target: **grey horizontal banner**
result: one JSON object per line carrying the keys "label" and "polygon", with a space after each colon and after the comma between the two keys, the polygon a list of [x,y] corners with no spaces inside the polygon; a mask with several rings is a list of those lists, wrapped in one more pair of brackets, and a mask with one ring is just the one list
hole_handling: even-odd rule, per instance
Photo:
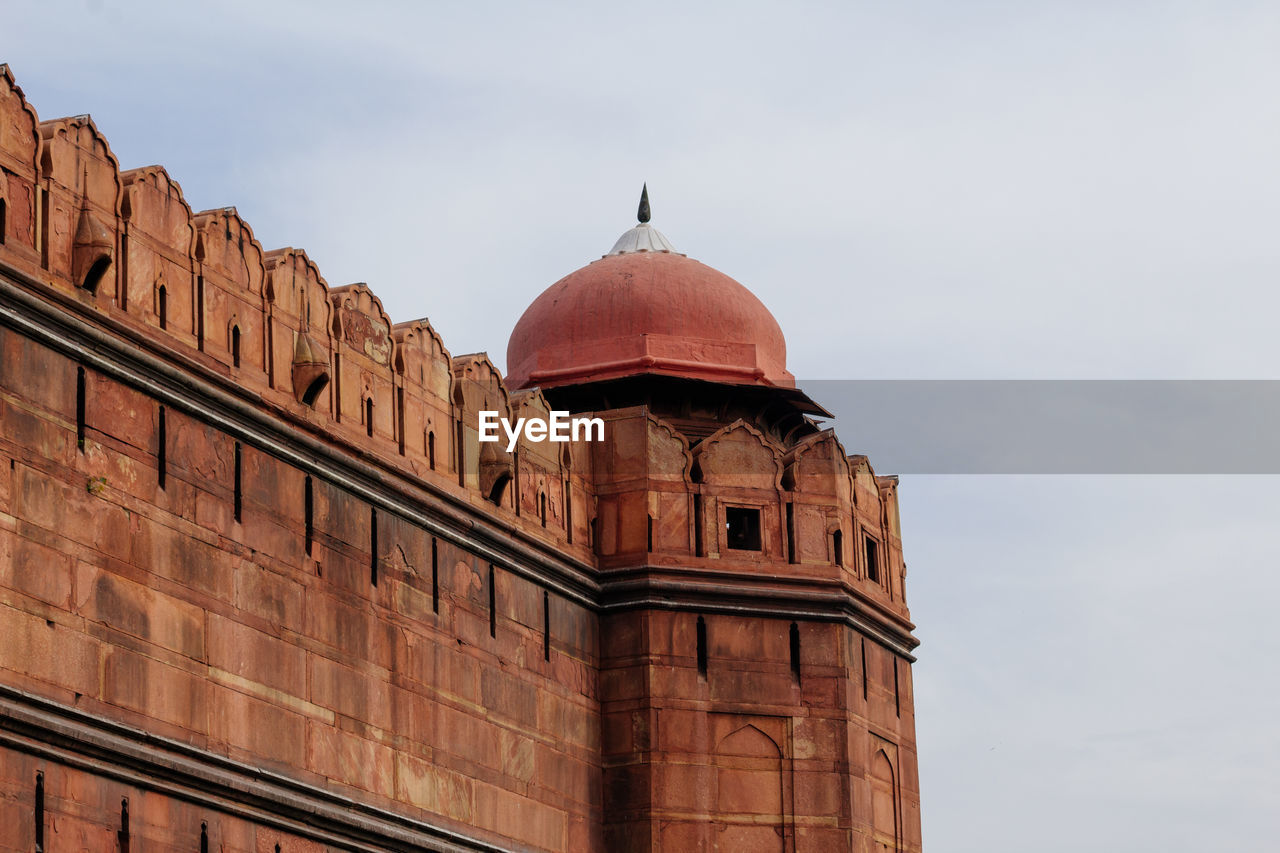
{"label": "grey horizontal banner", "polygon": [[796,385],[833,414],[836,432],[847,452],[866,454],[880,474],[1280,474],[1280,380],[809,380]]}

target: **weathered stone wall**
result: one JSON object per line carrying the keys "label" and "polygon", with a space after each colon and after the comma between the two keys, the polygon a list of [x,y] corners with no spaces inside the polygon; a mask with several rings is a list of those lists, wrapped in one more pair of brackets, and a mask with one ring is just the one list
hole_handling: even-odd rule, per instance
{"label": "weathered stone wall", "polygon": [[[595,614],[390,513],[379,513],[338,486],[313,477],[309,553],[304,473],[177,410],[165,410],[164,484],[160,485],[159,405],[141,394],[0,327],[6,381],[0,393],[0,667],[9,686],[322,787],[348,788],[363,801],[411,811],[477,834],[551,850],[588,846],[599,814]],[[11,786],[33,785],[33,773],[15,774],[7,761],[2,775]],[[78,385],[83,374],[83,441],[77,440]],[[0,828],[0,849],[27,847]],[[0,822],[16,831],[30,821]]]}
{"label": "weathered stone wall", "polygon": [[[162,167],[123,171],[88,116],[40,123],[5,67],[0,69],[0,536],[0,850],[33,850],[39,823],[48,849],[114,849],[127,803],[132,849],[198,849],[202,824],[212,850],[428,849],[613,850],[673,849],[918,851],[920,842],[905,575],[893,478],[877,477],[864,457],[848,456],[828,430],[786,447],[739,420],[695,443],[643,408],[606,411],[603,443],[479,443],[476,413],[487,408],[510,418],[547,415],[550,406],[538,390],[511,392],[485,354],[452,356],[427,320],[395,324],[366,284],[331,288],[302,249],[264,250],[232,207],[194,213]],[[727,511],[759,511],[760,547],[743,550],[727,540]]]}

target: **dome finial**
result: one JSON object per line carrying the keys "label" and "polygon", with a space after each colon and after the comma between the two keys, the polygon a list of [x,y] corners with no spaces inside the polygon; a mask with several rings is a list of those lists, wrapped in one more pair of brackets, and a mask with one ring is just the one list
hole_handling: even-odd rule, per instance
{"label": "dome finial", "polygon": [[638,221],[643,224],[648,223],[651,217],[650,205],[647,193],[647,181],[643,186],[637,214]]}

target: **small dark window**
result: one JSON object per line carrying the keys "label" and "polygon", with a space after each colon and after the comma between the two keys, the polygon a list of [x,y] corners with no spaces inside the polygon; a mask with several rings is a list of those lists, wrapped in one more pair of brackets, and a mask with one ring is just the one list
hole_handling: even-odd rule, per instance
{"label": "small dark window", "polygon": [[233,367],[238,368],[241,366],[241,334],[238,326],[233,326],[231,330],[231,351]]}
{"label": "small dark window", "polygon": [[209,853],[209,843],[207,823],[203,822],[201,823],[200,844],[200,853]]}
{"label": "small dark window", "polygon": [[167,328],[167,288],[163,285],[158,288],[157,297],[157,315],[159,327],[163,330]]}
{"label": "small dark window", "polygon": [[435,456],[435,437],[434,432],[429,431],[427,434],[426,448],[430,470],[435,470],[436,465]]}
{"label": "small dark window", "polygon": [[737,507],[726,507],[726,522],[727,544],[728,549],[761,551],[761,536],[760,513],[759,509]]}
{"label": "small dark window", "polygon": [[110,266],[111,260],[109,256],[104,256],[99,258],[93,263],[88,271],[82,284],[82,288],[92,293],[96,293],[99,286],[104,277],[107,270]]}
{"label": "small dark window", "polygon": [[654,549],[653,530],[653,519],[652,515],[647,515],[647,551],[652,553]]}
{"label": "small dark window", "polygon": [[541,522],[541,526],[545,528],[547,525],[547,502],[545,493],[541,493],[539,496],[539,514]]}
{"label": "small dark window", "polygon": [[371,438],[374,433],[373,419],[374,405],[372,398],[366,398],[365,403],[365,418],[367,434]]}
{"label": "small dark window", "polygon": [[488,496],[488,500],[497,506],[501,506],[507,485],[511,480],[511,474],[504,472],[498,476],[493,485]]}
{"label": "small dark window", "polygon": [[838,567],[843,566],[843,542],[842,531],[837,529],[833,534],[833,556],[834,564]]}
{"label": "small dark window", "polygon": [[881,582],[877,542],[873,539],[865,536],[864,541],[867,577],[871,580],[877,583]]}
{"label": "small dark window", "polygon": [[309,407],[314,407],[319,395],[328,383],[329,379],[328,374],[321,374],[305,389],[302,398],[302,403]]}
{"label": "small dark window", "polygon": [[0,197],[0,245],[4,245],[6,234],[6,201]]}

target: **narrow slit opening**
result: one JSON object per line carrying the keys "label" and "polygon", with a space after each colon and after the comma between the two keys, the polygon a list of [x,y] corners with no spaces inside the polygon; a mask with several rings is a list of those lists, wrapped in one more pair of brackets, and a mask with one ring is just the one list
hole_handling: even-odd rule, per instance
{"label": "narrow slit opening", "polygon": [[708,668],[707,631],[704,617],[698,616],[696,626],[696,659],[699,676],[703,679],[707,678]]}
{"label": "narrow slit opening", "polygon": [[96,294],[108,268],[110,267],[111,260],[109,255],[105,255],[95,260],[86,274],[81,286],[85,290],[91,293]]}
{"label": "narrow slit opening", "polygon": [[378,553],[379,549],[378,538],[378,516],[375,508],[370,508],[370,573],[371,585],[375,587],[378,585]]}
{"label": "narrow slit opening", "polygon": [[431,564],[432,604],[434,613],[439,613],[439,595],[438,572],[438,542],[436,538],[432,536],[431,543]]}
{"label": "narrow slit opening", "polygon": [[790,662],[792,677],[798,685],[801,679],[801,668],[800,657],[801,653],[800,644],[800,634],[797,623],[793,622],[790,626],[789,636],[790,644]]}
{"label": "narrow slit opening", "polygon": [[866,645],[865,638],[861,638],[861,663],[862,685],[862,690],[864,701],[868,699],[868,685],[867,666]]}
{"label": "narrow slit opening", "polygon": [[311,476],[307,475],[304,482],[304,524],[305,552],[308,557],[312,556],[314,534],[313,519],[313,484]]}
{"label": "narrow slit opening", "polygon": [[85,449],[86,422],[86,373],[84,367],[80,366],[77,370],[76,389],[76,437],[78,450],[83,453]]}
{"label": "narrow slit opening", "polygon": [[496,637],[496,600],[495,577],[495,567],[490,563],[488,575],[489,621],[489,629],[491,638]]}
{"label": "narrow slit opening", "polygon": [[893,660],[894,688],[895,710],[895,716],[901,717],[901,704],[898,660],[896,655]]}
{"label": "narrow slit opening", "polygon": [[399,455],[404,456],[406,451],[405,434],[405,410],[404,391],[403,387],[397,387],[396,392],[397,414],[397,429],[398,451]]}
{"label": "narrow slit opening", "polygon": [[158,411],[157,436],[157,463],[158,487],[163,490],[166,486],[167,468],[167,426],[166,409],[162,404]]}
{"label": "narrow slit opening", "polygon": [[543,590],[543,647],[544,661],[550,661],[550,647],[551,643],[550,624],[549,601],[549,593]]}
{"label": "narrow slit opening", "polygon": [[696,493],[693,497],[694,528],[695,550],[695,556],[701,557],[705,556],[703,525],[703,507],[702,496]]}
{"label": "narrow slit opening", "polygon": [[35,847],[36,853],[44,853],[45,837],[45,790],[44,775],[41,771],[36,773],[34,813]]}
{"label": "narrow slit opening", "polygon": [[129,853],[130,847],[130,831],[129,818],[128,799],[124,798],[121,802],[120,819],[120,828],[117,834],[120,853]]}
{"label": "narrow slit opening", "polygon": [[788,563],[793,564],[797,563],[796,556],[795,526],[794,503],[789,501],[786,504],[785,516],[786,514],[786,528]]}
{"label": "narrow slit opening", "polygon": [[204,295],[204,280],[202,275],[197,275],[196,302],[195,310],[196,318],[196,333],[198,350],[203,352],[205,340]]}
{"label": "narrow slit opening", "polygon": [[239,524],[242,520],[243,499],[242,494],[242,447],[239,441],[234,443],[234,478],[233,499],[234,521]]}

